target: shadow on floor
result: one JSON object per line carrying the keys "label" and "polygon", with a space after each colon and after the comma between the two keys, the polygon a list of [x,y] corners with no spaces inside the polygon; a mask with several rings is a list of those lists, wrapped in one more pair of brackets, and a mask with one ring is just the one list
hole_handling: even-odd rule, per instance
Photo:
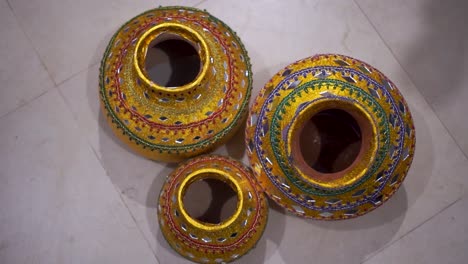
{"label": "shadow on floor", "polygon": [[468,26],[468,17],[466,13],[468,9],[468,1],[462,0],[426,0],[423,5],[416,8],[423,8],[424,17],[420,31],[422,31],[422,37],[416,38],[399,60],[405,68],[418,88],[423,93],[430,103],[437,99],[449,98],[449,94],[458,94],[460,89],[464,89],[463,84],[464,75],[468,74]]}

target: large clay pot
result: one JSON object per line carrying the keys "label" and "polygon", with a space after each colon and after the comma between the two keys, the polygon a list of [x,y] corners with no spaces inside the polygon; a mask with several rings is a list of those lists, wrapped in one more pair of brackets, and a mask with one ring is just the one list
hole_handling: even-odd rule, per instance
{"label": "large clay pot", "polygon": [[346,56],[330,54],[310,57],[291,64],[274,76],[261,91],[250,111],[246,131],[246,142],[250,161],[257,179],[269,197],[292,213],[300,216],[319,219],[345,219],[365,214],[388,200],[402,183],[411,165],[415,144],[415,132],[409,108],[404,99],[394,84],[378,70],[363,62]]}
{"label": "large clay pot", "polygon": [[[197,9],[182,7],[161,7],[141,14],[127,22],[116,32],[109,44],[102,60],[100,71],[100,93],[103,111],[116,135],[138,153],[151,159],[167,161],[177,161],[203,153],[223,143],[236,131],[246,114],[246,109],[251,93],[251,69],[247,53],[235,32],[222,22],[208,13]],[[160,62],[161,58],[152,58],[153,46],[167,52],[172,69],[172,73],[153,67]]]}

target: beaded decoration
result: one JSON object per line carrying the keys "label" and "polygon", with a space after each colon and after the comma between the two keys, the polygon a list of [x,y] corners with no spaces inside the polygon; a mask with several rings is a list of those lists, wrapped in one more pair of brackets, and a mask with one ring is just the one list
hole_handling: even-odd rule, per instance
{"label": "beaded decoration", "polygon": [[[303,217],[327,220],[353,218],[369,212],[389,199],[401,185],[411,165],[415,146],[415,134],[413,122],[409,109],[404,99],[394,84],[378,70],[363,62],[347,56],[329,54],[315,56],[295,62],[279,72],[265,85],[250,110],[246,131],[246,143],[250,162],[256,178],[270,198],[290,212]],[[339,109],[347,112],[356,119],[363,133],[361,146],[358,157],[348,168],[336,173],[322,173],[310,167],[299,153],[299,133],[312,116],[326,109]]]}
{"label": "beaded decoration", "polygon": [[[223,263],[232,261],[237,259],[253,248],[260,238],[266,226],[268,214],[268,203],[260,188],[251,174],[251,170],[239,162],[222,156],[209,155],[192,159],[181,165],[169,175],[161,191],[159,200],[158,213],[159,222],[162,233],[172,248],[189,260],[201,263]],[[206,223],[193,218],[187,213],[183,200],[187,187],[194,182],[207,178],[223,181],[232,187],[237,196],[237,206],[233,216],[218,224]]]}
{"label": "beaded decoration", "polygon": [[[167,161],[177,161],[203,153],[223,143],[235,132],[246,116],[246,108],[250,98],[252,81],[251,67],[246,50],[234,31],[222,22],[208,13],[197,9],[184,7],[161,7],[141,14],[124,24],[114,35],[108,46],[101,63],[100,74],[100,94],[103,111],[116,135],[138,153],[151,159]],[[192,45],[197,52],[201,62],[200,71],[195,79],[188,84],[176,87],[165,87],[154,82],[149,78],[145,65],[146,53],[158,39],[179,38]]]}

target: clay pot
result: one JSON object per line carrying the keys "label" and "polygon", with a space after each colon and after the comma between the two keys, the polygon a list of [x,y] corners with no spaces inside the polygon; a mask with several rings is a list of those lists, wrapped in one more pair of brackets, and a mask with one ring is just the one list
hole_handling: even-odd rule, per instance
{"label": "clay pot", "polygon": [[237,34],[222,22],[204,11],[183,7],[161,7],[141,14],[124,24],[115,34],[109,44],[101,62],[100,75],[100,93],[103,111],[116,135],[136,152],[150,159],[169,161],[177,161],[203,153],[225,142],[236,130],[245,118],[247,106],[251,92],[251,68],[248,55]]}
{"label": "clay pot", "polygon": [[394,84],[378,70],[363,62],[346,56],[330,54],[319,55],[301,60],[290,65],[276,74],[261,91],[250,111],[246,131],[246,142],[250,161],[257,179],[269,197],[289,211],[300,216],[319,219],[345,219],[365,214],[388,200],[400,186],[410,167],[415,147],[415,132],[409,108],[404,99]]}
{"label": "clay pot", "polygon": [[[189,260],[200,263],[224,263],[236,260],[256,246],[266,226],[268,214],[268,206],[266,198],[251,174],[251,170],[235,160],[219,156],[202,156],[190,160],[180,166],[170,174],[162,189],[159,201],[158,211],[159,223],[162,233],[173,249]],[[196,182],[204,179],[210,179],[225,183],[231,187],[237,198],[237,204],[233,214],[225,220],[218,223],[209,223],[198,219],[189,214],[184,197],[189,187]]]}

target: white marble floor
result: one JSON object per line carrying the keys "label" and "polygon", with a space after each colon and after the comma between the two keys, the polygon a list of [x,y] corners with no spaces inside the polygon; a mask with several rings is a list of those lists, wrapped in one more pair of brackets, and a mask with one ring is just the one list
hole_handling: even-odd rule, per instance
{"label": "white marble floor", "polygon": [[[292,61],[318,53],[340,53],[364,60],[380,69],[396,83],[407,100],[414,118],[417,134],[416,153],[412,168],[403,186],[389,202],[368,215],[348,221],[328,222],[305,220],[287,214],[273,205],[266,231],[256,248],[237,263],[466,263],[468,256],[468,158],[468,30],[468,3],[463,0],[333,0],[287,1],[207,0],[203,1],[85,0],[0,0],[0,263],[189,263],[171,250],[160,233],[156,219],[156,199],[164,178],[175,166],[150,161],[136,155],[116,140],[105,123],[98,106],[98,62],[111,35],[124,22],[141,12],[159,5],[186,5],[208,10],[237,31],[247,48],[253,64],[254,82],[254,97],[270,76]],[[216,152],[247,161],[244,153],[242,132]]]}

